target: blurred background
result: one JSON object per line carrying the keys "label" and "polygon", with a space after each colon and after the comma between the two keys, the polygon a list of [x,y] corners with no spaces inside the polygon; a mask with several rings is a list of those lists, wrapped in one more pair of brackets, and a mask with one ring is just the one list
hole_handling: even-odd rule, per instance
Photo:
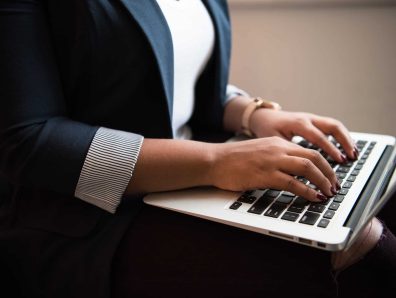
{"label": "blurred background", "polygon": [[231,68],[231,82],[254,96],[259,96],[279,102],[286,110],[307,111],[334,117],[344,122],[350,130],[396,135],[396,1],[362,0],[229,0],[233,32],[233,52]]}

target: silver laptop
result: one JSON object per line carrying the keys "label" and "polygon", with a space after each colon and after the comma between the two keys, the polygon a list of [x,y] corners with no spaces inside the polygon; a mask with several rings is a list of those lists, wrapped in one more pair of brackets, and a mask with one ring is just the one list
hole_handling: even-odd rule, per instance
{"label": "silver laptop", "polygon": [[[300,138],[294,138],[293,141],[305,147],[317,150],[327,159],[339,178],[342,187],[336,196],[323,203],[312,203],[289,192],[272,189],[258,189],[245,192],[232,192],[209,187],[150,194],[144,198],[144,202],[151,205],[256,232],[315,247],[321,249],[334,251],[346,248],[352,244],[357,234],[372,217],[376,215],[389,198],[395,193],[396,187],[394,170],[396,165],[395,137],[374,134],[356,133],[351,133],[360,152],[359,159],[342,165],[334,163],[324,152]],[[304,183],[310,184],[304,177],[295,177]],[[236,138],[229,141],[238,141]]]}

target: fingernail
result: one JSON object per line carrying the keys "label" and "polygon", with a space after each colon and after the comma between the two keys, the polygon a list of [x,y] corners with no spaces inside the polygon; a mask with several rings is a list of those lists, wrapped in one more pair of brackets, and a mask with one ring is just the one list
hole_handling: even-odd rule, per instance
{"label": "fingernail", "polygon": [[339,181],[336,182],[336,187],[337,191],[341,189],[341,186]]}
{"label": "fingernail", "polygon": [[347,161],[347,157],[343,154],[340,155],[340,156],[342,160],[343,164],[344,163]]}
{"label": "fingernail", "polygon": [[326,201],[327,199],[328,198],[321,193],[317,193],[316,197],[318,197],[316,198],[322,201]]}
{"label": "fingernail", "polygon": [[358,159],[359,152],[358,154],[358,152],[355,148],[354,152],[354,156],[355,160]]}
{"label": "fingernail", "polygon": [[334,195],[338,194],[337,193],[337,190],[332,186],[330,189],[331,193]]}

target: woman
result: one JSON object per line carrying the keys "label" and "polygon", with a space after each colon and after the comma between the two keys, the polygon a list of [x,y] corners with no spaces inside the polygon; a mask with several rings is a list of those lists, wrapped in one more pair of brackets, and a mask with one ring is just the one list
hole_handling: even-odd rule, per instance
{"label": "woman", "polygon": [[[1,113],[1,172],[14,184],[14,194],[4,207],[3,255],[7,266],[21,287],[21,295],[32,297],[105,297],[190,295],[259,296],[270,293],[278,293],[287,276],[288,285],[302,285],[307,296],[334,295],[335,289],[327,253],[141,205],[143,193],[204,185],[211,185],[228,190],[242,190],[267,187],[285,189],[312,201],[320,201],[334,195],[340,187],[333,172],[322,156],[287,141],[297,133],[321,147],[337,162],[356,158],[357,152],[345,127],[336,120],[303,113],[294,113],[259,107],[242,91],[227,85],[230,53],[230,28],[226,2],[221,0],[192,1],[162,0],[135,1],[131,0],[62,0],[54,1],[32,0],[5,0],[0,3],[0,58],[1,98],[6,104]],[[352,250],[334,255],[333,269],[343,269],[356,261],[377,245],[384,227],[375,219],[361,235]],[[256,135],[257,139],[231,144],[215,143],[241,131]],[[289,176],[303,175],[319,187],[317,192]],[[345,156],[324,137],[332,134],[344,148]],[[386,229],[388,242],[394,239],[392,233]]]}

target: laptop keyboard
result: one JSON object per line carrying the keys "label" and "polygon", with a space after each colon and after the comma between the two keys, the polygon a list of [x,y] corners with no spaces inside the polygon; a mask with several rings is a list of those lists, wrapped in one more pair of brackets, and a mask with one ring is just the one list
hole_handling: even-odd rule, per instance
{"label": "laptop keyboard", "polygon": [[[266,189],[262,191],[253,190],[245,191],[229,208],[233,210],[237,210],[244,205],[248,206],[248,213],[259,215],[315,226],[322,228],[326,228],[339,208],[348,192],[359,174],[376,143],[377,142],[368,142],[363,140],[359,140],[355,143],[359,151],[359,158],[355,161],[349,161],[343,164],[338,164],[322,150],[304,140],[298,144],[306,148],[318,150],[329,163],[337,175],[341,188],[335,196],[324,202],[314,203],[286,191],[271,189]],[[303,177],[294,177],[303,183],[315,189],[316,187]],[[333,143],[344,153],[339,144],[332,140]]]}

